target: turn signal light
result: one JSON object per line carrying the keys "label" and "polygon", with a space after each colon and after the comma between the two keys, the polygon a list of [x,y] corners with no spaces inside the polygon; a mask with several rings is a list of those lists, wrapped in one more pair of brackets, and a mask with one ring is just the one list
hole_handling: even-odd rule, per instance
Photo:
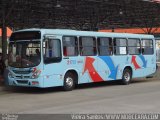
{"label": "turn signal light", "polygon": [[36,85],[40,83],[37,81],[32,81],[32,85]]}

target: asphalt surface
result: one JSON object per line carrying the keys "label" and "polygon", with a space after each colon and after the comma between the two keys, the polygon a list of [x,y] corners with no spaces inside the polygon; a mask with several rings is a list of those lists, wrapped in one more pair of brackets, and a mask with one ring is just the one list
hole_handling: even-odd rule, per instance
{"label": "asphalt surface", "polygon": [[29,88],[7,88],[3,86],[0,87],[0,113],[23,113],[32,114],[36,113],[51,114],[61,114],[65,113],[69,114],[80,113],[160,113],[160,87],[159,72],[154,79],[145,79],[143,78],[134,80],[130,85],[120,85],[119,82],[107,82],[95,84],[87,84],[79,85],[75,90],[67,92],[63,91],[61,87],[45,89]]}

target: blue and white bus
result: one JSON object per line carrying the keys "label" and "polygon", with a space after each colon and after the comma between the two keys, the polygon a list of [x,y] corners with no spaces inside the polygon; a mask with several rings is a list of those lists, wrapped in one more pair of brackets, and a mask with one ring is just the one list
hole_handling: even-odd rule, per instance
{"label": "blue and white bus", "polygon": [[9,72],[8,76],[9,80],[9,85],[12,86],[38,87],[42,88],[59,86],[63,86],[65,90],[72,90],[76,84],[88,83],[93,82],[99,82],[113,80],[120,80],[124,84],[129,84],[132,78],[146,77],[156,72],[156,58],[155,41],[154,36],[150,35],[135,34],[119,33],[109,33],[97,32],[81,31],[61,29],[26,29],[13,32],[10,38],[9,51]]}

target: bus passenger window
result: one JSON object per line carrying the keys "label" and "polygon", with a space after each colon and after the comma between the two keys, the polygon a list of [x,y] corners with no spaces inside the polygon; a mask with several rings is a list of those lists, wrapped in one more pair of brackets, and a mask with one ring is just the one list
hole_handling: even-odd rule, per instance
{"label": "bus passenger window", "polygon": [[66,56],[77,56],[78,54],[78,44],[77,37],[71,36],[64,36],[63,39],[63,55]]}
{"label": "bus passenger window", "polygon": [[99,55],[104,56],[108,55],[112,55],[113,53],[113,47],[112,42],[112,38],[102,37],[101,38],[97,38],[98,43],[98,47]]}
{"label": "bus passenger window", "polygon": [[142,39],[142,54],[147,55],[152,55],[154,53],[153,46],[153,40],[149,39]]}
{"label": "bus passenger window", "polygon": [[125,38],[114,38],[114,53],[117,55],[126,55],[127,53],[127,42]]}
{"label": "bus passenger window", "polygon": [[80,55],[85,56],[92,56],[96,55],[97,52],[96,47],[96,39],[93,37],[80,37]]}
{"label": "bus passenger window", "polygon": [[139,55],[141,53],[140,46],[140,39],[130,38],[128,40],[128,53],[131,55]]}

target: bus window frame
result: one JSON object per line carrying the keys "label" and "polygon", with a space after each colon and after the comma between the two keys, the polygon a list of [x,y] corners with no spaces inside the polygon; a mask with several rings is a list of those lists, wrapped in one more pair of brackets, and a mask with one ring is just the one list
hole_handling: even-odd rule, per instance
{"label": "bus window frame", "polygon": [[[61,40],[57,38],[45,37],[42,42],[43,42],[42,45],[42,53],[43,51],[42,55],[43,59],[43,63],[46,65],[49,64],[60,63],[62,60],[62,45]],[[51,61],[50,59],[51,62],[47,62],[46,64],[44,57],[44,48],[47,49],[45,47],[47,46],[43,47],[43,44],[47,41],[45,40],[49,40],[50,39],[54,40],[52,39],[57,40],[58,40],[60,44],[60,60]],[[53,58],[52,57],[52,59],[53,59]]]}
{"label": "bus window frame", "polygon": [[[141,43],[141,39],[139,38],[127,38],[127,51],[128,55],[141,55],[142,53]],[[139,54],[129,54],[129,47],[137,47],[135,46],[130,46],[128,45],[129,41],[129,39],[135,39],[139,40],[140,47],[139,45],[140,49],[140,50]]]}
{"label": "bus window frame", "polygon": [[[154,44],[154,40],[151,38],[141,38],[141,54],[144,55],[154,55],[155,53],[154,47],[155,48]],[[151,40],[152,41],[152,45],[153,53],[151,54],[144,54],[143,51],[143,46],[144,48],[143,44],[143,40]]]}
{"label": "bus window frame", "polygon": [[[98,56],[113,56],[114,55],[114,51],[113,38],[111,37],[106,37],[102,36],[104,37],[98,36],[97,38],[97,50]],[[104,55],[100,55],[99,46],[100,48],[99,44],[98,40],[99,42],[98,38],[99,40],[101,38],[107,38],[111,39],[111,44],[113,45],[109,46],[104,46],[107,48],[108,47],[112,47],[112,54]]]}
{"label": "bus window frame", "polygon": [[[97,56],[98,55],[97,46],[97,40],[95,36],[79,36],[79,43],[78,41],[79,45],[79,52],[80,56]],[[81,47],[93,47],[91,46],[82,46],[81,40],[82,42],[82,37],[91,38],[93,38],[93,41],[95,41],[95,46],[94,46],[96,51],[94,52],[97,52],[93,55],[83,55],[82,52],[81,48],[82,49]]]}
{"label": "bus window frame", "polygon": [[[128,55],[128,45],[127,38],[123,37],[114,37],[112,38],[113,46],[113,52],[115,56],[123,56]],[[115,39],[125,39],[126,41],[126,46],[116,46],[119,47],[126,47],[126,54],[117,54],[115,53],[115,49],[116,45],[115,47],[114,42]]]}
{"label": "bus window frame", "polygon": [[[79,37],[74,35],[63,35],[62,38],[62,48],[63,54],[62,52],[63,57],[71,57],[75,57],[79,56],[80,51],[79,50]],[[68,55],[70,56],[66,55],[66,56],[64,54],[63,48],[64,50],[64,44],[63,43],[64,37],[75,37],[77,41],[77,46],[74,47],[77,47],[77,55]]]}

